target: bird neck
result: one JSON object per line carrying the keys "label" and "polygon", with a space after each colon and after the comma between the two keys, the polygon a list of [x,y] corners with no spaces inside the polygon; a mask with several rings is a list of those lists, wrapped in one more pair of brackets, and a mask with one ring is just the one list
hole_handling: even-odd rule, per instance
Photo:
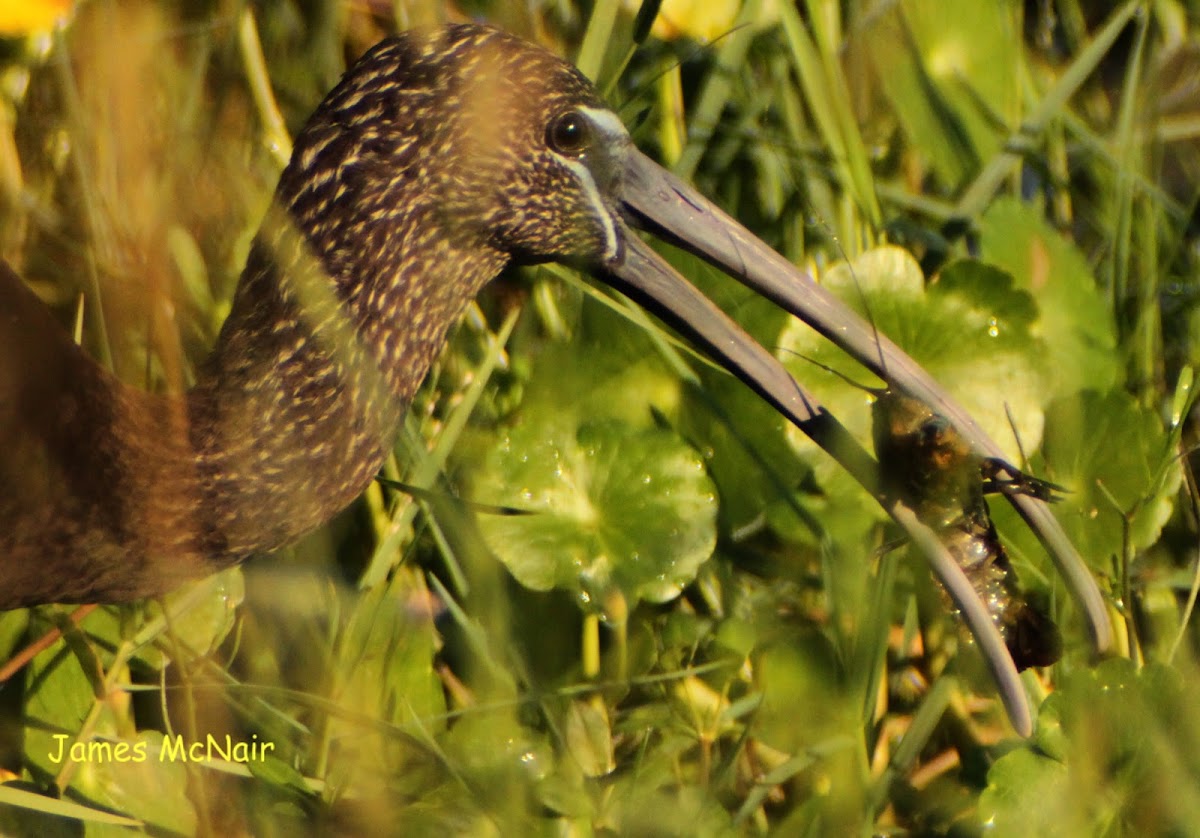
{"label": "bird neck", "polygon": [[468,301],[504,266],[504,256],[439,233],[412,201],[399,228],[356,227],[363,236],[355,243],[295,230],[294,216],[270,212],[254,245],[227,321],[189,399],[193,442],[209,506],[221,512],[214,528],[221,538],[207,549],[234,559],[286,544],[330,518],[362,492],[387,456],[399,421]]}
{"label": "bird neck", "polygon": [[20,279],[0,262],[0,347],[0,430],[8,449],[0,459],[0,483],[21,489],[0,495],[0,610],[49,601],[121,601],[162,593],[189,579],[288,544],[335,515],[364,490],[387,455],[398,422],[466,303],[505,265],[503,255],[439,232],[412,205],[404,223],[385,231],[365,227],[357,243],[298,229],[291,213],[271,210],[258,236],[218,341],[192,389],[182,396],[153,395],[121,383],[76,347]]}

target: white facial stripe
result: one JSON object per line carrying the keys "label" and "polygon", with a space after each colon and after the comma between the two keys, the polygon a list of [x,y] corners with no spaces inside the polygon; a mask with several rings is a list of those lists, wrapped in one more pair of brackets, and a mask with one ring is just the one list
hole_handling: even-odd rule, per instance
{"label": "white facial stripe", "polygon": [[[609,261],[617,256],[619,244],[615,221],[601,195],[591,171],[582,160],[558,155],[561,160],[574,174],[603,228],[605,240],[604,259]],[[600,153],[619,158],[631,140],[627,131],[615,114],[608,110],[581,106],[578,111],[591,125],[597,135],[596,142],[604,150]]]}
{"label": "white facial stripe", "polygon": [[588,201],[593,207],[596,215],[600,221],[604,230],[605,242],[604,259],[609,260],[615,257],[618,251],[618,241],[614,222],[610,213],[600,195],[591,172],[581,160],[563,157],[562,161],[575,175]]}

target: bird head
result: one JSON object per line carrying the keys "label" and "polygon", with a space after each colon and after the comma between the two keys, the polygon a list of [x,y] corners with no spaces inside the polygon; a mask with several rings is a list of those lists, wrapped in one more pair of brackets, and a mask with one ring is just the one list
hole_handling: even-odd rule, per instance
{"label": "bird head", "polygon": [[412,32],[380,42],[349,71],[297,137],[291,163],[281,180],[278,196],[335,275],[341,265],[360,265],[362,248],[396,248],[418,230],[474,252],[487,248],[506,260],[528,263],[552,260],[596,262],[612,259],[620,250],[618,195],[621,169],[632,145],[627,131],[587,79],[573,66],[542,48],[490,27],[460,25]]}

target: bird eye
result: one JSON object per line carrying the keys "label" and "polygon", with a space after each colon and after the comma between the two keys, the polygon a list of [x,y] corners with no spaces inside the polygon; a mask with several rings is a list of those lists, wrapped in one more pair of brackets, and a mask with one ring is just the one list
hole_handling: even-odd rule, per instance
{"label": "bird eye", "polygon": [[586,120],[579,112],[571,110],[563,113],[555,117],[550,123],[547,129],[547,143],[553,151],[561,154],[578,157],[583,155],[590,143],[590,134]]}

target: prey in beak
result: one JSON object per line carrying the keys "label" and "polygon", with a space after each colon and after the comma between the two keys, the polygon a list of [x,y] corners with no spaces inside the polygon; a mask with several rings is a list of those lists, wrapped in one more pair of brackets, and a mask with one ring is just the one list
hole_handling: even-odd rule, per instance
{"label": "prey in beak", "polygon": [[[886,485],[872,456],[767,352],[642,241],[635,227],[686,248],[806,322],[876,373],[885,371],[890,386],[945,418],[980,456],[999,456],[999,449],[920,367],[861,318],[692,189],[638,152],[621,122],[578,70],[544,50],[488,27],[462,24],[386,38],[350,69],[301,130],[212,352],[186,394],[148,394],[117,381],[71,342],[14,273],[0,266],[0,423],[7,449],[0,466],[24,491],[0,495],[0,610],[45,602],[125,601],[164,592],[182,581],[290,544],[344,509],[372,479],[389,453],[397,424],[467,303],[507,265],[559,260],[581,262],[597,277],[647,305],[804,431],[860,482],[920,545],[980,644],[1018,732],[1031,732],[1031,713],[1011,659],[984,606],[944,545]],[[1111,632],[1099,590],[1057,523],[1038,500],[1010,497],[1044,542],[1081,607],[1098,650],[1108,649]]]}
{"label": "prey in beak", "polygon": [[[963,439],[984,457],[1002,458],[1002,450],[923,368],[853,311],[692,188],[639,152],[611,113],[586,108],[576,114],[596,136],[589,168],[615,204],[609,249],[603,261],[590,269],[598,278],[650,308],[754,390],[824,449],[876,498],[921,549],[970,628],[998,684],[1014,728],[1025,736],[1032,732],[1031,713],[1012,658],[970,582],[933,531],[920,522],[905,502],[880,482],[878,464],[832,415],[765,350],[637,236],[635,226],[696,255],[813,327],[877,375],[886,378],[897,393],[919,401],[950,422]],[[1082,611],[1097,652],[1106,652],[1111,644],[1111,628],[1099,587],[1043,501],[1018,493],[1008,497],[1046,547]]]}

